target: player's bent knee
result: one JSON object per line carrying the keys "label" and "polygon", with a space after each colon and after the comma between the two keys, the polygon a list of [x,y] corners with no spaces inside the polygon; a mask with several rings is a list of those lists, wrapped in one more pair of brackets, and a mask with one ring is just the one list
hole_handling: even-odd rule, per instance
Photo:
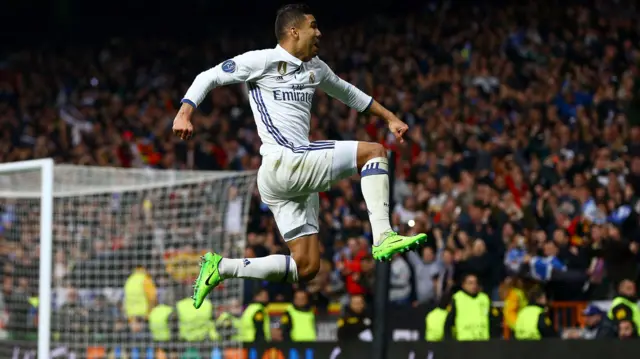
{"label": "player's bent knee", "polygon": [[299,282],[307,282],[311,280],[316,276],[319,271],[320,267],[320,263],[319,258],[312,258],[304,253],[299,254],[301,255],[291,255],[296,263],[296,265],[298,272],[298,278]]}
{"label": "player's bent knee", "polygon": [[385,150],[384,146],[378,143],[368,142],[359,142],[358,147],[358,153],[357,157],[358,167],[361,167],[365,164],[370,160],[374,158],[387,157],[386,148]]}
{"label": "player's bent knee", "polygon": [[387,157],[386,150],[382,144],[376,143],[372,143],[373,147],[371,153],[372,151],[372,158],[383,157]]}

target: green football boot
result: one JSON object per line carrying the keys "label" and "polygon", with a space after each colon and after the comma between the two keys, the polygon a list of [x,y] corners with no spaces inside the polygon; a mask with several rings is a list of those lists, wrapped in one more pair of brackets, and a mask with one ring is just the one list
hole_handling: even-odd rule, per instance
{"label": "green football boot", "polygon": [[393,255],[415,249],[419,248],[427,239],[427,235],[423,233],[418,234],[414,236],[402,236],[392,231],[388,231],[383,234],[383,238],[378,246],[374,245],[372,248],[372,252],[374,259],[382,261],[391,259]]}
{"label": "green football boot", "polygon": [[192,297],[194,301],[194,306],[197,310],[202,304],[205,299],[210,292],[223,281],[218,269],[219,264],[223,257],[217,254],[209,252],[202,257],[202,260],[200,272],[194,284],[194,294]]}

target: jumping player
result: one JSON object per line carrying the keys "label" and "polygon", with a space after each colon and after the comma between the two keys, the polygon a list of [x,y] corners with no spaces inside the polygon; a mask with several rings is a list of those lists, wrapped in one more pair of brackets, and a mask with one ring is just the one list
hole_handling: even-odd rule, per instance
{"label": "jumping player", "polygon": [[227,278],[248,278],[292,283],[311,280],[319,270],[320,260],[318,232],[319,192],[328,190],[333,183],[356,174],[360,168],[362,191],[368,210],[374,242],[372,249],[373,257],[378,260],[387,260],[393,255],[416,247],[426,240],[426,235],[402,236],[393,231],[389,219],[389,192],[388,163],[384,147],[377,143],[350,141],[325,141],[309,142],[310,112],[315,89],[319,88],[354,109],[377,116],[385,120],[390,130],[401,143],[408,126],[371,97],[338,77],[318,56],[321,35],[315,18],[306,5],[285,5],[277,13],[275,28],[278,45],[274,48],[247,52],[226,61],[198,75],[182,100],[182,105],[173,123],[173,132],[182,139],[188,139],[193,133],[191,118],[196,108],[212,88],[235,83],[246,83],[251,106],[262,143],[261,149],[262,163],[257,176],[257,184],[262,200],[272,211],[279,229],[291,252],[291,256],[279,255],[248,259],[227,259],[215,253],[207,253],[203,258],[200,273],[194,285],[194,306],[198,309],[210,291]]}

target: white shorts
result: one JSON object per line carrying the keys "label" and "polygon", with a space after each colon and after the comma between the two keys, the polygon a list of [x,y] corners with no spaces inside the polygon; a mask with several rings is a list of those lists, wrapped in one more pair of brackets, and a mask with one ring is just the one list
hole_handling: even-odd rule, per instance
{"label": "white shorts", "polygon": [[263,155],[262,164],[258,172],[257,183],[262,200],[270,209],[274,216],[278,227],[286,242],[302,236],[318,233],[319,200],[318,192],[329,190],[332,184],[339,180],[347,178],[357,173],[357,141],[318,141],[310,144],[306,149],[292,149],[281,147],[268,151]]}

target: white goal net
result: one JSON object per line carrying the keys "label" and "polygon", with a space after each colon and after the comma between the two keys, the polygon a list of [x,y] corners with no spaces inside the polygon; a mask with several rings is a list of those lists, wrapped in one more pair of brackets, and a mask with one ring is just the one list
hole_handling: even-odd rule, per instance
{"label": "white goal net", "polygon": [[[192,295],[192,284],[199,271],[200,256],[213,249],[226,255],[243,256],[249,203],[255,181],[254,172],[211,172],[107,168],[64,165],[54,165],[52,192],[43,186],[42,161],[31,161],[17,167],[12,164],[0,164],[0,240],[3,283],[0,302],[0,358],[35,358],[37,348],[49,347],[49,358],[168,358],[185,356],[208,358],[216,348],[241,346],[226,329],[213,326],[215,317],[242,298],[242,281],[227,281],[208,298],[213,302],[212,328],[202,339],[186,338],[180,330],[179,302]],[[157,305],[164,305],[171,313],[167,319],[150,324],[148,313]],[[47,221],[47,206],[52,207],[52,217]],[[40,326],[49,327],[46,339]],[[38,268],[42,260],[45,268]]]}

